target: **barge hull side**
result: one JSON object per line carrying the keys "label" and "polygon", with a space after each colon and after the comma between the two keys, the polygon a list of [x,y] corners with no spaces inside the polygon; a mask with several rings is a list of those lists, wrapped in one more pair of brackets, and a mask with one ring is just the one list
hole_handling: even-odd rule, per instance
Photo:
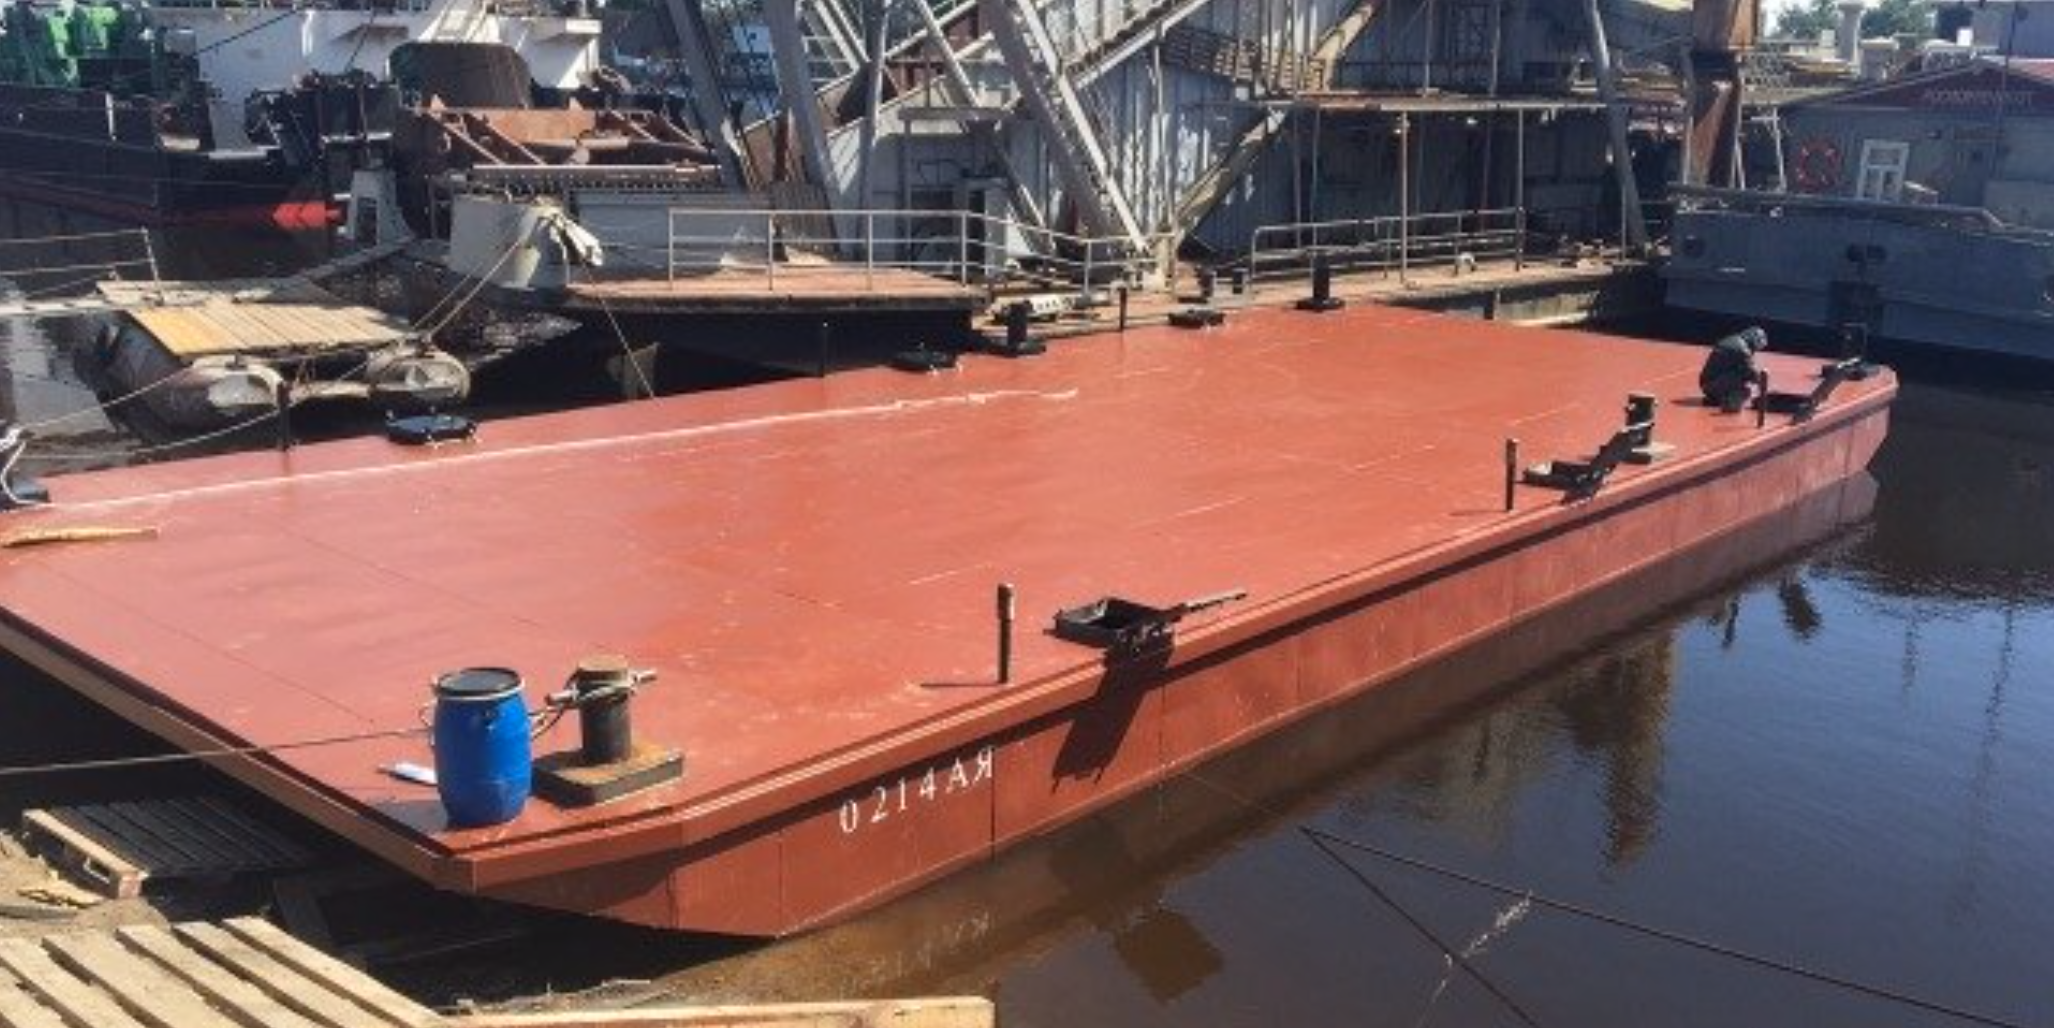
{"label": "barge hull side", "polygon": [[[1844,516],[1841,487],[1863,473],[1887,434],[1889,395],[1869,397],[1783,444],[1643,495],[1587,504],[1585,513],[1551,530],[1470,556],[1343,604],[1256,634],[1161,674],[1113,671],[1097,694],[1081,703],[889,774],[774,819],[716,837],[683,851],[486,886],[478,891],[495,898],[656,926],[751,936],[779,936],[819,926],[899,895],[1157,784],[1242,743],[1460,653],[1481,654],[1561,605],[1599,594],[1609,584],[1666,573],[1688,579],[1692,552],[1801,503],[1819,502],[1815,517],[1838,523]],[[1646,602],[1624,591],[1611,599],[1625,621]],[[1450,695],[1449,706],[1474,695]]]}

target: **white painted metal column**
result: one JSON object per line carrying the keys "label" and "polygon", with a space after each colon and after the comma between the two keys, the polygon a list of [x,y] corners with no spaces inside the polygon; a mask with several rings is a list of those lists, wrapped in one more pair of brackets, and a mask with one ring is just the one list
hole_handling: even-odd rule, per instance
{"label": "white painted metal column", "polygon": [[773,57],[779,89],[787,111],[792,117],[802,161],[809,179],[821,189],[830,189],[833,182],[827,162],[828,146],[818,95],[811,78],[798,8],[799,0],[763,0],[765,22],[771,37]]}

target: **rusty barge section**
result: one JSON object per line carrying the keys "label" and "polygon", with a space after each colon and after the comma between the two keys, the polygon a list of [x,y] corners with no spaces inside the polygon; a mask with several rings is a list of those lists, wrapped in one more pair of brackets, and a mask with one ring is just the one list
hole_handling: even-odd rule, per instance
{"label": "rusty barge section", "polygon": [[[618,651],[661,676],[635,703],[637,734],[685,754],[683,778],[599,807],[562,808],[540,801],[495,829],[451,829],[433,791],[383,777],[380,765],[433,760],[418,734],[216,761],[293,809],[441,887],[649,925],[756,935],[791,933],[857,911],[1145,788],[1240,743],[1505,631],[1602,586],[1860,475],[1886,434],[1892,376],[1845,382],[1814,412],[1720,415],[1695,400],[1699,349],[1357,306],[1331,314],[1248,312],[1205,332],[1161,327],[1070,342],[1037,360],[972,359],[954,373],[914,377],[880,370],[489,424],[475,443],[422,451],[366,440],[54,479],[55,508],[7,516],[22,526],[149,524],[149,541],[0,551],[0,642],[101,703],[185,748],[262,745],[408,728],[436,674],[472,664],[521,668],[534,700],[592,651]],[[1652,396],[1664,460],[1621,467],[1589,496],[1505,484],[1505,439],[1517,436],[1527,462],[1587,456],[1618,429],[1628,393]],[[1246,599],[1187,617],[1160,645],[1110,652],[1050,632],[1056,611],[1112,594],[1155,606],[1234,589]],[[1009,684],[997,682],[993,593],[1000,581],[1016,585],[1021,621]],[[1819,363],[1778,357],[1768,363],[1778,390],[1810,392]],[[539,741],[540,753],[578,746],[567,728]]]}

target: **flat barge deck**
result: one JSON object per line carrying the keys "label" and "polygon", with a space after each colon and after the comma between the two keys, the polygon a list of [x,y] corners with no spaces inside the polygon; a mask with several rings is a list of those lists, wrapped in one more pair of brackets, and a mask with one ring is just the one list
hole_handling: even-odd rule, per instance
{"label": "flat barge deck", "polygon": [[[881,370],[494,423],[473,444],[414,450],[370,439],[52,479],[56,508],[6,515],[0,528],[150,526],[150,540],[0,550],[0,643],[127,718],[188,749],[277,745],[413,727],[434,675],[471,664],[517,667],[536,700],[590,652],[617,652],[661,675],[634,706],[638,736],[684,751],[683,779],[608,805],[571,809],[537,801],[503,827],[450,829],[432,790],[386,778],[380,765],[433,759],[418,733],[212,760],[286,805],[440,887],[663,927],[757,935],[787,934],[849,914],[1119,799],[1284,723],[1354,695],[1860,474],[1885,436],[1894,378],[1848,382],[1810,419],[1719,415],[1694,401],[1699,348],[1540,331],[1382,307],[1329,313],[1248,312],[1211,331],[1153,328],[1065,343],[1038,360],[971,359],[957,372],[917,377]],[[1658,398],[1657,439],[1675,450],[1653,466],[1623,468],[1590,499],[1524,486],[1505,510],[1504,439],[1518,437],[1529,460],[1587,455],[1619,426],[1625,396]],[[1246,600],[1184,621],[1169,647],[1115,657],[1046,632],[1052,612],[1111,593],[1161,604],[1241,588]],[[1014,583],[1022,615],[1010,684],[996,683],[993,588]],[[1778,389],[1810,390],[1818,362],[1772,358]],[[577,747],[568,726],[538,740],[539,753]]]}

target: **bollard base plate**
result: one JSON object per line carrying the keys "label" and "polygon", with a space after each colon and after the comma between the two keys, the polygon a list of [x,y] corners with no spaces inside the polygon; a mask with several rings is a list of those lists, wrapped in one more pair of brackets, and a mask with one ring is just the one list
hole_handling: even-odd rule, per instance
{"label": "bollard base plate", "polygon": [[601,765],[582,765],[579,752],[575,750],[547,755],[534,762],[533,790],[536,795],[559,806],[578,807],[597,805],[629,796],[682,777],[684,768],[683,755],[677,750],[638,742],[632,756],[622,761]]}
{"label": "bollard base plate", "polygon": [[1337,297],[1329,297],[1323,298],[1307,298],[1299,300],[1295,305],[1297,310],[1318,313],[1324,313],[1342,309],[1346,306],[1346,301]]}

